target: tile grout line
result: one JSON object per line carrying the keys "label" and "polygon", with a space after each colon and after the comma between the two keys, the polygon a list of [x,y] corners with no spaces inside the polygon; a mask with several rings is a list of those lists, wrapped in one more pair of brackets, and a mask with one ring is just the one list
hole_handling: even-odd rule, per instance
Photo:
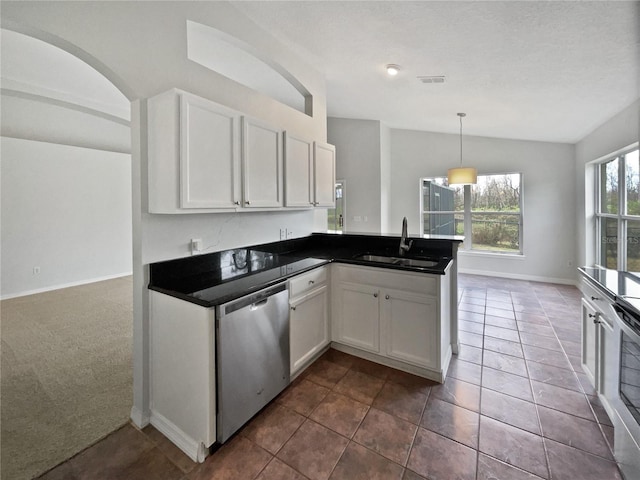
{"label": "tile grout line", "polygon": [[[597,426],[608,448],[611,455],[615,463],[615,458],[612,446],[606,436],[602,427],[602,424],[596,414],[594,407],[589,399],[584,387],[577,374],[574,367],[569,360],[568,355],[560,339],[557,334],[555,325],[551,322],[549,322],[556,338],[559,343],[563,353],[573,369],[571,371],[580,388],[585,400],[587,403]],[[581,449],[577,447],[573,447],[585,452],[599,457],[609,461],[611,460],[596,454]],[[596,397],[598,398],[598,393],[596,390]],[[573,415],[566,412],[561,412],[566,414]],[[575,416],[579,419],[584,417]]]}
{"label": "tile grout line", "polygon": [[[551,479],[552,477],[551,467],[547,445],[545,441],[544,432],[540,416],[539,406],[535,396],[534,389],[527,361],[525,359],[525,366],[527,373],[529,384],[531,391],[539,429],[540,433],[540,437],[544,453],[545,460],[547,473],[547,478]],[[537,296],[534,289],[534,294]],[[524,354],[524,347],[523,349],[523,356]],[[545,316],[546,318],[546,311]],[[544,312],[544,306],[543,309]]]}

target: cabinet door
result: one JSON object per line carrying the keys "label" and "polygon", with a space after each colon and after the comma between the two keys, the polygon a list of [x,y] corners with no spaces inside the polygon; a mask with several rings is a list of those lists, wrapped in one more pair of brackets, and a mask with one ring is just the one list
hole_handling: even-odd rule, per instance
{"label": "cabinet door", "polygon": [[616,355],[615,335],[614,334],[613,323],[601,316],[599,325],[597,323],[597,342],[598,350],[597,357],[598,361],[597,368],[597,389],[600,394],[610,401],[618,394],[617,376],[618,372],[615,366],[617,362]]}
{"label": "cabinet door", "polygon": [[439,342],[439,328],[437,299],[432,297],[424,296],[393,290],[383,290],[382,295],[382,324],[385,331],[385,351],[388,356],[420,366],[436,369],[438,368],[439,354],[438,350]]}
{"label": "cabinet door", "polygon": [[180,207],[185,208],[234,208],[239,203],[240,191],[239,126],[239,115],[235,111],[205,100],[183,93],[180,97]]}
{"label": "cabinet door", "polygon": [[282,131],[269,125],[243,115],[242,125],[243,206],[248,207],[283,207],[283,158],[281,145]]}
{"label": "cabinet door", "polygon": [[314,142],[314,205],[320,207],[335,207],[335,147],[332,145]]}
{"label": "cabinet door", "polygon": [[598,388],[597,381],[597,327],[599,319],[599,314],[583,297],[582,302],[582,366],[589,379],[596,389]]}
{"label": "cabinet door", "polygon": [[336,340],[342,343],[373,352],[379,352],[380,327],[379,304],[379,290],[372,286],[340,282],[337,289],[336,310],[337,315],[336,322],[337,331]]}
{"label": "cabinet door", "polygon": [[314,202],[313,197],[313,155],[312,142],[293,136],[285,132],[284,135],[285,153],[284,157],[285,173],[285,205],[292,207],[312,207]]}
{"label": "cabinet door", "polygon": [[326,285],[312,291],[299,299],[290,304],[290,369],[292,374],[296,373],[305,363],[329,343],[330,339],[329,334],[328,301],[327,286]]}

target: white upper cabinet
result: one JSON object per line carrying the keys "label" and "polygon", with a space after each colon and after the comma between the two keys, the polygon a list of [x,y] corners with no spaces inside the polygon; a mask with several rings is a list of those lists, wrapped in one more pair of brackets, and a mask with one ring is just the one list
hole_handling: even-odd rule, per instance
{"label": "white upper cabinet", "polygon": [[178,89],[173,89],[148,99],[148,193],[150,213],[207,213],[269,209],[327,207],[334,207],[335,161],[335,149],[331,145],[316,143],[296,136],[286,135],[286,178],[284,159],[284,133],[281,129],[227,107]]}
{"label": "white upper cabinet", "polygon": [[246,207],[283,207],[283,164],[282,141],[282,130],[278,129],[258,120],[243,115],[242,123],[243,206]]}
{"label": "white upper cabinet", "polygon": [[335,146],[314,141],[314,206],[335,208]]}
{"label": "white upper cabinet", "polygon": [[314,202],[313,167],[313,142],[300,138],[286,132],[284,133],[285,155],[285,205],[289,207],[312,207]]}
{"label": "white upper cabinet", "polygon": [[317,142],[313,142],[294,136],[285,131],[285,205],[289,207],[335,207],[334,189],[335,185],[335,146]]}
{"label": "white upper cabinet", "polygon": [[238,143],[239,115],[235,111],[191,95],[180,94],[180,208],[235,208],[240,199],[240,163]]}

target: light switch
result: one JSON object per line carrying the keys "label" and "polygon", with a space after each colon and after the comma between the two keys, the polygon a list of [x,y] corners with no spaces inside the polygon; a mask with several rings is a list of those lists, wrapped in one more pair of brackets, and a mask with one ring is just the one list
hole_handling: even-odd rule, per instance
{"label": "light switch", "polygon": [[202,239],[191,239],[191,249],[192,255],[198,253],[202,252],[203,248]]}

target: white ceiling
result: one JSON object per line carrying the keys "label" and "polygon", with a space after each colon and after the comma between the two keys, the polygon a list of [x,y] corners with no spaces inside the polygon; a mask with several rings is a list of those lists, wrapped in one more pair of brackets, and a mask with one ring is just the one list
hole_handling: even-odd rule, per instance
{"label": "white ceiling", "polygon": [[[237,1],[233,5],[326,75],[329,116],[380,120],[390,127],[452,133],[459,132],[458,112],[465,112],[464,133],[483,136],[574,143],[635,101],[639,95],[640,61],[640,2],[490,1],[411,2],[406,1]],[[418,75],[446,75],[445,84],[424,84],[417,80]],[[403,68],[396,78],[387,77],[384,67],[389,63],[397,63]]]}
{"label": "white ceiling", "polygon": [[[459,132],[458,112],[465,112],[464,133],[469,135],[575,143],[639,98],[640,68],[640,2],[485,1],[233,1],[234,5],[326,76],[328,115],[336,117],[380,120],[390,127],[452,133]],[[26,36],[2,30],[2,88],[22,91],[82,105],[128,119],[129,102],[119,91],[95,70],[60,49]],[[445,84],[423,84],[417,79],[418,75],[446,75]],[[384,66],[389,63],[397,63],[403,68],[396,78],[387,77]]]}

